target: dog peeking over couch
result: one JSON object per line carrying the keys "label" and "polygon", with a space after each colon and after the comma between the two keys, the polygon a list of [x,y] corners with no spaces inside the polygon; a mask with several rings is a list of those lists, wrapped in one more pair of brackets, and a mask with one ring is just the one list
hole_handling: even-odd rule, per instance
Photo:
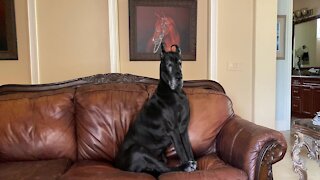
{"label": "dog peeking over couch", "polygon": [[[129,129],[120,148],[116,158],[116,162],[115,166],[123,170],[135,172],[145,172],[157,176],[163,173],[173,171],[184,171],[191,172],[196,170],[197,164],[194,158],[188,135],[188,127],[190,114],[189,107],[189,103],[187,97],[182,89],[183,83],[181,65],[181,51],[177,44],[170,47],[175,47],[175,51],[166,52],[163,44],[161,44],[161,51],[160,56],[161,60],[160,67],[160,79],[156,90],[153,96],[146,103],[136,118],[133,125]],[[166,157],[165,152],[170,145],[173,145],[180,160],[180,165],[177,167],[168,167],[166,164]]]}

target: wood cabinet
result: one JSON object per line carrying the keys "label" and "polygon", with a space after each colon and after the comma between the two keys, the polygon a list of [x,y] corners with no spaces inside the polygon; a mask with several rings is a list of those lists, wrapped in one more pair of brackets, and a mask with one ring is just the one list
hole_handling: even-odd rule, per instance
{"label": "wood cabinet", "polygon": [[292,106],[291,111],[292,109],[293,114],[300,114],[301,112],[301,100],[299,87],[294,87],[293,85],[292,90],[292,97],[291,95],[292,99]]}
{"label": "wood cabinet", "polygon": [[313,107],[316,112],[319,112],[320,110],[320,86],[316,86],[314,89],[313,100]]}
{"label": "wood cabinet", "polygon": [[307,86],[303,86],[299,89],[301,89],[301,113],[308,116],[312,116],[313,114],[313,92],[312,87]]}
{"label": "wood cabinet", "polygon": [[319,111],[320,111],[320,77],[300,76],[296,76],[298,77],[292,77],[292,83],[291,87],[292,89],[291,93],[292,101],[291,106],[292,115],[296,117],[314,117],[315,113]]}

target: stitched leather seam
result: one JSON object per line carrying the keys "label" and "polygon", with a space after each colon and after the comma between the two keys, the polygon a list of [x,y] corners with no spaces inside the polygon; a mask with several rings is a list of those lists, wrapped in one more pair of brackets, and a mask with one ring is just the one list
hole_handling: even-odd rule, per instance
{"label": "stitched leather seam", "polygon": [[229,162],[231,162],[232,158],[234,144],[238,136],[242,131],[244,128],[242,127],[235,135],[232,141],[232,143],[229,156]]}

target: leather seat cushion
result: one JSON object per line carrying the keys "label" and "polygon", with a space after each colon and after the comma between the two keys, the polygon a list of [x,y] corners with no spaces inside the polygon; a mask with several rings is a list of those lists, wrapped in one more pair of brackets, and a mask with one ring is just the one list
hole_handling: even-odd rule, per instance
{"label": "leather seat cushion", "polygon": [[20,179],[29,180],[42,179],[51,180],[55,180],[62,176],[66,171],[66,170],[70,168],[72,161],[67,159],[58,159],[56,160],[31,161],[10,162],[6,162],[0,163],[0,179],[5,180],[16,180]]}
{"label": "leather seat cushion", "polygon": [[171,172],[163,174],[158,178],[161,180],[167,180],[178,179],[189,180],[187,179],[194,180],[194,179],[201,180],[247,180],[248,178],[247,174],[243,171],[239,169],[233,167],[225,163],[215,154],[212,154],[204,156],[197,160],[198,164],[198,170],[190,173],[182,172]]}
{"label": "leather seat cushion", "polygon": [[124,171],[114,168],[111,164],[104,162],[95,161],[87,160],[81,160],[83,161],[76,162],[70,169],[61,179],[64,180],[80,180],[84,179],[93,180],[112,179],[117,180],[115,179],[124,180],[131,179],[148,180],[152,180],[156,179],[152,176],[148,174],[144,173],[136,173]]}

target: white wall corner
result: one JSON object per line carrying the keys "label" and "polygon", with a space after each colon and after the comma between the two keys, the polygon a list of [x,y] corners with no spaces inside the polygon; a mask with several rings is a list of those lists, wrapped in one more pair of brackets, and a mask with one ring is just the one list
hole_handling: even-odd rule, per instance
{"label": "white wall corner", "polygon": [[27,2],[28,14],[28,18],[29,38],[30,58],[30,65],[31,83],[34,84],[38,84],[40,83],[40,79],[39,72],[40,74],[39,68],[38,49],[38,45],[37,28],[36,1],[37,0],[29,0]]}
{"label": "white wall corner", "polygon": [[276,130],[283,131],[290,130],[291,122],[291,83],[292,51],[292,24],[293,0],[278,0],[278,5],[277,9],[278,15],[286,15],[286,39],[285,43],[286,51],[285,49],[286,55],[284,60],[277,60],[276,69],[277,73],[276,78],[276,117]]}
{"label": "white wall corner", "polygon": [[289,125],[286,121],[282,120],[284,121],[276,121],[276,130],[281,131],[286,131],[290,130],[290,122]]}
{"label": "white wall corner", "polygon": [[217,32],[218,14],[218,1],[216,0],[211,0],[210,3],[209,11],[210,13],[210,19],[209,17],[210,23],[210,33],[209,38],[210,36],[209,45],[209,50],[208,54],[209,58],[208,67],[208,75],[209,79],[218,81],[216,80],[218,79],[217,72],[217,41],[218,35],[217,37],[218,30]]}
{"label": "white wall corner", "polygon": [[112,73],[116,73],[120,72],[119,59],[119,40],[118,21],[119,16],[118,13],[118,0],[108,0],[108,4],[109,20],[109,36],[110,46],[109,44],[110,50],[110,72]]}

